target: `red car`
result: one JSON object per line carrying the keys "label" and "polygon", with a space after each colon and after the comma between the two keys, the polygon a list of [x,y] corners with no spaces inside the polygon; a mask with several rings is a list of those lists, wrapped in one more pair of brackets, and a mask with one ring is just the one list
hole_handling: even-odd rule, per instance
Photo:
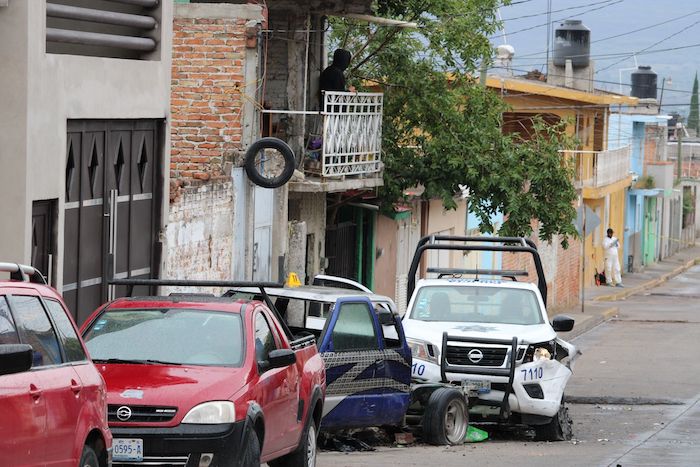
{"label": "red car", "polygon": [[107,467],[110,463],[112,439],[106,419],[107,404],[104,380],[88,357],[75,325],[60,296],[52,288],[29,280],[43,282],[43,277],[32,267],[0,262],[0,271],[11,273],[11,281],[0,281],[0,466],[34,465]]}
{"label": "red car", "polygon": [[[82,329],[86,345],[108,384],[109,424],[114,437],[113,465],[258,466],[262,461],[274,466],[314,466],[317,438],[325,392],[324,364],[316,348],[313,336],[292,340],[286,327],[265,303],[197,295],[177,295],[166,297],[121,298],[105,304],[87,320]],[[152,285],[168,285],[174,282],[148,281]]]}

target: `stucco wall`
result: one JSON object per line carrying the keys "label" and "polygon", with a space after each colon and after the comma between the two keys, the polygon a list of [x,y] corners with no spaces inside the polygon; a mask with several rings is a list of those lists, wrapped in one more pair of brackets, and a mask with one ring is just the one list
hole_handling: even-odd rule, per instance
{"label": "stucco wall", "polygon": [[27,262],[30,239],[24,234],[29,230],[30,220],[26,214],[26,206],[31,204],[26,186],[27,172],[26,146],[27,142],[27,108],[26,103],[28,88],[27,78],[28,72],[28,44],[26,39],[29,3],[13,1],[7,6],[0,9],[0,61],[3,65],[0,79],[0,220],[0,261]]}
{"label": "stucco wall", "polygon": [[[289,192],[289,220],[299,222],[303,221],[306,225],[306,237],[303,243],[303,248],[299,250],[290,246],[288,253],[290,259],[288,265],[299,264],[299,260],[294,258],[305,258],[304,274],[310,278],[323,272],[324,266],[322,259],[325,255],[326,209],[326,193],[307,193]],[[300,272],[288,267],[288,272]]]}
{"label": "stucco wall", "polygon": [[180,198],[171,203],[169,214],[167,233],[167,261],[163,277],[181,279],[224,279],[229,278],[232,267],[233,237],[233,208],[234,200],[231,180],[190,186],[182,190]]}
{"label": "stucco wall", "polygon": [[376,259],[375,263],[374,280],[374,291],[379,294],[393,297],[396,290],[397,266],[397,250],[398,242],[397,238],[398,224],[394,220],[382,215],[377,216],[375,247],[377,251],[382,253]]}
{"label": "stucco wall", "polygon": [[[68,119],[165,119],[169,118],[170,65],[172,2],[162,2],[162,15],[160,48],[164,53],[160,61],[127,60],[96,57],[47,54],[45,36],[46,10],[44,1],[14,1],[0,12],[0,62],[14,64],[3,68],[0,90],[0,100],[3,104],[0,113],[2,157],[3,177],[9,177],[0,186],[0,216],[15,220],[12,224],[2,228],[2,241],[0,245],[0,257],[29,263],[30,257],[32,200],[58,199],[57,286],[61,287],[63,258],[63,211],[67,138],[66,127]],[[167,130],[163,147],[170,146]],[[162,154],[166,164],[169,156]],[[26,160],[26,171],[21,168]],[[167,204],[167,195],[162,201]]]}

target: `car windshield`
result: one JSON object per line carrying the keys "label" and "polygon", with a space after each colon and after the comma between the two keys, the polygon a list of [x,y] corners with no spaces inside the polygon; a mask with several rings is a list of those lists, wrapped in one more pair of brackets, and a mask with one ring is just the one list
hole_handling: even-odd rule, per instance
{"label": "car windshield", "polygon": [[243,360],[244,352],[241,316],[236,313],[168,308],[170,309],[125,310],[121,309],[109,310],[98,317],[83,336],[93,361],[124,361],[142,363],[159,363],[214,366],[240,366]]}
{"label": "car windshield", "polygon": [[452,286],[427,286],[419,289],[411,318],[424,321],[493,323],[525,325],[543,324],[543,319],[535,292],[528,290],[503,287]]}

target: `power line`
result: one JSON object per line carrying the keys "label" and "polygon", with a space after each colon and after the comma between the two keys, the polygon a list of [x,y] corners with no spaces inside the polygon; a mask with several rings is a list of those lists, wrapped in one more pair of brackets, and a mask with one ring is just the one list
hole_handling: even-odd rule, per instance
{"label": "power line", "polygon": [[[607,0],[607,3],[601,6],[584,11],[578,14],[583,15],[590,12],[599,10],[622,2],[625,0]],[[508,35],[512,36],[512,35],[531,30],[546,26],[550,23],[549,22],[530,27],[514,31],[515,32],[509,32]],[[562,18],[552,21],[557,22],[565,20],[569,18]],[[499,36],[493,36],[488,39],[493,39]]]}
{"label": "power line", "polygon": [[[700,23],[700,20],[666,37],[643,49],[637,53],[633,53],[632,55],[636,55],[642,52],[647,51],[653,47],[662,43],[669,39],[678,35],[695,26]],[[630,57],[626,57],[603,68],[596,71],[596,74],[600,72],[610,68],[615,65],[623,61]]]}
{"label": "power line", "polygon": [[[657,23],[652,24],[644,27],[632,30],[622,33],[609,36],[599,39],[591,41],[591,44],[600,42],[629,35],[634,33],[643,31],[667,24],[676,21],[687,18],[688,17],[700,13],[700,9],[686,14],[676,17]],[[523,55],[519,58],[533,57],[540,56],[547,51],[542,51]]]}
{"label": "power line", "polygon": [[[577,80],[582,81],[587,81],[597,83],[607,84],[620,85],[631,87],[633,84],[624,82],[623,83],[605,80],[589,78],[577,78]],[[527,73],[533,71],[522,68],[491,67],[488,69],[507,69]],[[682,90],[678,89],[664,88],[665,92],[674,92],[688,94],[692,94],[691,91]],[[550,72],[549,76],[558,77],[565,77],[565,75],[557,74],[551,74]]]}
{"label": "power line", "polygon": [[541,13],[537,13],[510,18],[503,19],[504,22],[508,21],[512,21],[522,19],[548,15],[552,13],[557,13],[571,10],[580,9],[605,3],[609,3],[614,0],[601,0],[603,1],[576,6],[543,12]]}
{"label": "power line", "polygon": [[527,3],[534,0],[521,0],[519,1],[512,2],[508,5],[501,5],[504,6],[510,6],[520,4]]}

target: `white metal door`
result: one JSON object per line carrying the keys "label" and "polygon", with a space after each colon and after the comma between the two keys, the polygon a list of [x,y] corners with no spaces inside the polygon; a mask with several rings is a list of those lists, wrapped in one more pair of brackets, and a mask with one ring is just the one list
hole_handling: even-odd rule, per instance
{"label": "white metal door", "polygon": [[274,191],[272,190],[256,186],[254,196],[255,211],[253,249],[253,280],[258,281],[267,281],[271,280],[271,262],[272,251],[271,247],[273,214],[274,206]]}

